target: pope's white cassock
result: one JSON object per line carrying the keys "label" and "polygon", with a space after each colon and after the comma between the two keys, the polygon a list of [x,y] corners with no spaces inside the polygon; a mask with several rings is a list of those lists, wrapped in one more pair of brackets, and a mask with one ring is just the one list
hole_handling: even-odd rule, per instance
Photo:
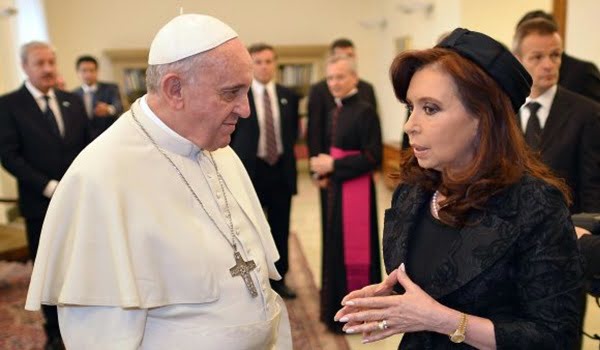
{"label": "pope's white cassock", "polygon": [[[202,150],[170,129],[153,114],[143,97],[131,106],[136,117],[160,147],[171,158],[203,202],[206,212],[195,199],[174,168],[147,138],[128,112],[80,154],[61,181],[53,197],[46,217],[26,303],[26,310],[38,310],[41,304],[58,304],[61,331],[68,349],[292,349],[288,315],[281,298],[270,289],[269,278],[280,279],[274,265],[278,255],[262,210],[246,171],[235,153],[228,146],[211,153],[225,183],[222,187],[208,151]],[[232,277],[229,270],[235,263],[226,213],[229,206],[238,250],[245,261],[253,260],[257,266],[250,274],[259,296],[253,298],[241,276]],[[215,222],[226,237],[215,227]]]}

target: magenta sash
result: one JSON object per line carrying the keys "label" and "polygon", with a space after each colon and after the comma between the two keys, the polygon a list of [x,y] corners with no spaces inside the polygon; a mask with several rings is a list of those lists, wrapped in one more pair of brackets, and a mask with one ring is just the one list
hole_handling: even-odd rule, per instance
{"label": "magenta sash", "polygon": [[[348,292],[362,288],[370,283],[369,275],[371,262],[370,251],[370,226],[371,220],[370,216],[371,188],[370,183],[371,173],[366,174],[343,182],[341,190],[342,206],[342,222],[344,249],[344,261],[346,269],[346,276]],[[360,154],[359,150],[343,150],[335,147],[331,147],[330,154],[334,159],[338,159],[353,155]]]}

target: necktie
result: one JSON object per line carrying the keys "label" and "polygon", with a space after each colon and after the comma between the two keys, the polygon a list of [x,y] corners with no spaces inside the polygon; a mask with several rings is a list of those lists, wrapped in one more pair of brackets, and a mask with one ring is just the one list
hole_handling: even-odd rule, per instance
{"label": "necktie", "polygon": [[46,103],[46,107],[44,111],[43,112],[44,117],[45,117],[50,125],[51,131],[56,135],[60,137],[61,136],[57,121],[55,115],[50,107],[49,102],[50,97],[47,95],[43,95],[43,97]]}
{"label": "necktie", "polygon": [[538,151],[541,139],[541,133],[542,131],[539,118],[536,112],[541,108],[541,104],[534,102],[530,102],[525,106],[529,109],[530,115],[526,127],[525,135],[525,139],[527,143],[532,149]]}
{"label": "necktie", "polygon": [[264,160],[270,165],[274,165],[278,159],[277,145],[276,138],[273,115],[271,105],[271,101],[267,90],[265,89],[263,94],[264,114],[265,133],[266,147],[266,156]]}

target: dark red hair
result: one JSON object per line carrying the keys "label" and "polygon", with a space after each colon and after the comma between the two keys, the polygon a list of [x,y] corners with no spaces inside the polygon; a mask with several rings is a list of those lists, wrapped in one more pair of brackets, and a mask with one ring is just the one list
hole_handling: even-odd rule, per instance
{"label": "dark red hair", "polygon": [[468,213],[472,210],[483,210],[489,198],[516,182],[526,174],[539,178],[560,190],[563,194],[566,202],[570,204],[570,191],[564,181],[559,179],[530,151],[516,122],[516,116],[508,96],[491,76],[476,64],[451,50],[440,48],[433,48],[425,50],[403,52],[395,58],[390,69],[391,78],[396,96],[401,102],[406,103],[407,90],[414,73],[426,66],[434,66],[449,75],[456,86],[456,91],[461,102],[469,113],[479,119],[479,123],[474,158],[469,166],[459,173],[448,173],[420,167],[411,149],[404,151],[401,157],[399,173],[393,176],[402,183],[417,184],[431,191],[439,190],[446,197],[439,212],[440,219],[450,225],[460,227],[465,225]]}

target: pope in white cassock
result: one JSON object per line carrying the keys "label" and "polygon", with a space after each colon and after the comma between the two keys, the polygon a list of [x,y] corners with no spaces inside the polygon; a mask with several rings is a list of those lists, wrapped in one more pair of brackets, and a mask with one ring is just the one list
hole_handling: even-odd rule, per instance
{"label": "pope in white cassock", "polygon": [[288,315],[281,298],[270,288],[269,279],[281,279],[273,264],[279,257],[259,202],[242,163],[228,145],[238,119],[249,116],[247,93],[252,81],[251,57],[234,31],[218,19],[204,15],[189,14],[175,17],[158,32],[150,47],[147,76],[148,94],[141,98],[106,131],[80,154],[61,181],[53,197],[46,217],[26,303],[26,310],[38,310],[41,304],[57,305],[62,336],[67,349],[292,349]]}

